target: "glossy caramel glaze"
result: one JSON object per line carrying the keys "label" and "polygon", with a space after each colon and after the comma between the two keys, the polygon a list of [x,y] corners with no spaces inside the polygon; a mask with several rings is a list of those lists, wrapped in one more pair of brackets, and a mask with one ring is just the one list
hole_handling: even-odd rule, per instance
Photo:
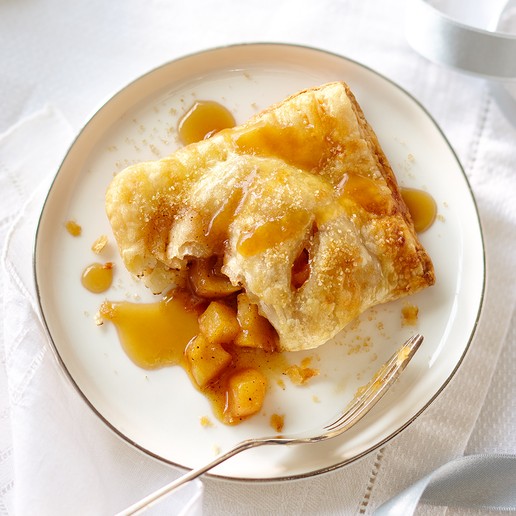
{"label": "glossy caramel glaze", "polygon": [[113,302],[107,300],[101,305],[100,314],[102,318],[111,322],[116,326],[120,341],[126,353],[138,366],[148,369],[157,368],[169,365],[177,365],[182,363],[184,350],[189,341],[198,333],[198,316],[201,310],[190,303],[185,302],[185,296],[165,297],[156,303],[134,303],[126,301]]}

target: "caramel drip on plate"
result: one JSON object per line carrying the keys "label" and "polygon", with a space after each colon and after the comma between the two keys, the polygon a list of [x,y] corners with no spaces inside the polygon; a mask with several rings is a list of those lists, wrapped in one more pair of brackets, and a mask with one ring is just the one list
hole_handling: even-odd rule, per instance
{"label": "caramel drip on plate", "polygon": [[85,268],[81,276],[82,285],[91,292],[96,293],[102,293],[109,289],[112,283],[113,277],[113,265],[110,261],[104,264],[98,263],[94,263]]}
{"label": "caramel drip on plate", "polygon": [[[243,375],[254,374],[264,382],[263,389],[267,389],[271,376],[280,376],[289,366],[285,355],[260,348],[241,346],[231,341],[221,346],[206,346],[205,351],[195,355],[195,360],[226,360],[222,372],[218,374],[216,380],[200,385],[191,364],[192,348],[199,345],[197,338],[203,340],[199,325],[199,317],[205,305],[190,297],[188,293],[175,291],[172,296],[164,298],[154,303],[134,303],[125,301],[117,302],[105,301],[100,308],[100,316],[115,325],[122,347],[131,360],[141,368],[152,369],[174,365],[182,367],[189,376],[193,384],[209,400],[216,417],[226,424],[232,425],[240,423],[246,417],[235,417],[228,409],[228,396],[238,388],[238,382]],[[235,300],[227,299],[228,307]],[[180,392],[169,395],[180,396]]]}
{"label": "caramel drip on plate", "polygon": [[232,114],[225,107],[218,103],[213,101],[197,101],[180,120],[178,126],[178,131],[180,142],[186,145],[208,138],[217,132],[226,128],[230,128],[235,126],[235,120]]}
{"label": "caramel drip on plate", "polygon": [[166,297],[155,303],[134,303],[126,301],[113,302],[107,300],[101,305],[100,313],[103,318],[113,323],[117,329],[121,344],[129,357],[140,367],[150,369],[171,365],[177,365],[182,362],[184,350],[187,344],[198,332],[198,311],[194,309],[186,309],[183,296]]}
{"label": "caramel drip on plate", "polygon": [[407,206],[412,218],[416,232],[420,233],[425,231],[431,227],[437,216],[437,206],[433,197],[428,193],[422,190],[409,188],[401,188],[401,194],[404,201]]}

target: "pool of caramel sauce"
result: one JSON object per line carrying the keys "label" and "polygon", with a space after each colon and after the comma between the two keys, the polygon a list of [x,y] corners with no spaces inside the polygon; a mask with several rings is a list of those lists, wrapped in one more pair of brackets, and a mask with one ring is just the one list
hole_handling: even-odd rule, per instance
{"label": "pool of caramel sauce", "polygon": [[217,102],[200,100],[196,102],[192,106],[180,120],[177,129],[180,141],[185,145],[199,141],[210,137],[217,132],[226,128],[230,128],[235,126],[235,119],[229,110]]}
{"label": "pool of caramel sauce", "polygon": [[225,348],[232,356],[232,362],[217,380],[202,388],[198,387],[190,374],[184,352],[187,345],[199,332],[198,318],[207,304],[192,302],[190,292],[174,290],[155,303],[135,303],[127,301],[106,301],[101,305],[100,312],[101,317],[115,325],[123,349],[133,362],[144,369],[152,369],[175,365],[182,367],[190,377],[193,385],[207,397],[217,418],[227,424],[236,424],[241,421],[228,418],[226,410],[228,384],[231,374],[240,369],[255,368],[264,374],[269,384],[280,377],[287,369],[289,365],[283,353],[269,352],[256,348],[246,348],[228,344]]}

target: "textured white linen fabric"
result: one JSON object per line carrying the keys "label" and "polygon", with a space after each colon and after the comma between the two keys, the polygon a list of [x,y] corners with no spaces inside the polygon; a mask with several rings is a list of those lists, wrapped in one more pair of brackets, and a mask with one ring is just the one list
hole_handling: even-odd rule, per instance
{"label": "textured white linen fabric", "polygon": [[[0,317],[3,323],[0,376],[0,514],[112,514],[176,476],[179,472],[142,455],[115,437],[93,414],[62,375],[46,341],[31,298],[31,254],[35,220],[46,188],[71,138],[97,106],[128,81],[169,59],[209,47],[241,42],[270,41],[311,45],[354,58],[393,79],[415,96],[440,124],[463,164],[477,198],[485,235],[489,278],[483,315],[474,341],[461,369],[435,403],[394,441],[347,468],[307,480],[278,484],[244,484],[204,479],[203,509],[205,514],[372,514],[376,507],[413,482],[449,460],[467,453],[516,452],[516,389],[510,365],[516,358],[514,303],[516,214],[513,200],[516,193],[516,133],[493,100],[486,82],[427,62],[410,48],[403,37],[403,0],[323,1],[302,3],[297,0],[167,2],[163,0],[112,2],[97,0],[70,2],[1,1],[0,6],[0,90],[3,101],[0,117],[0,235],[4,268],[0,285]],[[472,510],[420,506],[416,514],[477,514]],[[184,501],[168,500],[158,511],[177,514]]]}
{"label": "textured white linen fabric", "polygon": [[[165,479],[179,475],[154,461],[148,463],[140,453],[122,444],[96,418],[88,407],[77,399],[77,394],[58,367],[39,317],[32,273],[32,244],[39,215],[52,178],[52,171],[56,170],[73,134],[71,127],[55,108],[48,106],[0,137],[0,152],[5,190],[9,191],[8,204],[18,212],[6,235],[3,262],[5,275],[2,289],[3,325],[2,361],[5,368],[7,388],[0,399],[7,407],[1,412],[7,423],[1,427],[8,432],[0,442],[0,473],[7,478],[0,514],[110,514],[141,498],[150,490],[159,487]],[[192,500],[200,499],[202,485],[196,481],[162,505],[160,511],[185,507]],[[120,479],[114,486],[110,486],[112,477]],[[188,514],[195,514],[193,508]]]}

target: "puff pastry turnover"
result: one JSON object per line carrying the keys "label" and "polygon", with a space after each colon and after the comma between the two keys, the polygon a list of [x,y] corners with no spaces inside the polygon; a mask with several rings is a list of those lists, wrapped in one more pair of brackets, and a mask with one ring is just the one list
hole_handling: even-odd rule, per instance
{"label": "puff pastry turnover", "polygon": [[392,170],[373,131],[348,86],[340,81],[300,92],[258,114],[243,125],[221,131],[210,138],[184,147],[165,159],[134,165],[119,173],[111,183],[106,196],[107,213],[125,265],[130,272],[143,278],[147,285],[158,291],[171,282],[179,282],[192,262],[216,255],[222,262],[222,271],[234,286],[241,286],[278,332],[280,350],[297,350],[317,347],[332,338],[352,320],[371,306],[414,293],[434,283],[434,273],[431,261],[418,239]]}

